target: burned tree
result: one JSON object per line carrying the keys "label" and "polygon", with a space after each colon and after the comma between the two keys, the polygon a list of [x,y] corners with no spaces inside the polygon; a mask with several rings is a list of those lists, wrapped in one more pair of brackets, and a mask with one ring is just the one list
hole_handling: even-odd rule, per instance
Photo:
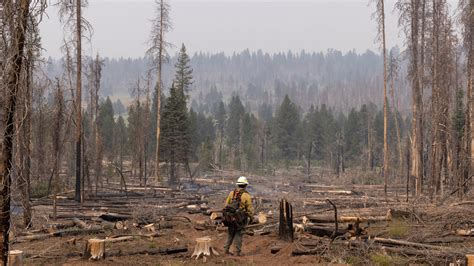
{"label": "burned tree", "polygon": [[[404,29],[408,45],[407,49],[410,63],[408,76],[411,81],[412,93],[412,126],[410,166],[411,166],[410,174],[415,181],[415,191],[416,195],[421,195],[423,182],[423,96],[422,86],[423,72],[423,49],[420,53],[420,46],[423,47],[424,38],[420,36],[420,13],[423,17],[424,11],[425,1],[411,0],[401,0],[397,2],[397,7],[400,12],[399,22]],[[424,37],[423,26],[421,35]]]}
{"label": "burned tree", "polygon": [[152,23],[150,42],[151,46],[147,52],[152,58],[157,68],[157,78],[155,91],[156,95],[156,104],[157,108],[156,117],[156,139],[155,162],[155,175],[157,180],[161,181],[159,170],[160,156],[159,158],[160,144],[160,123],[161,117],[160,113],[161,107],[162,77],[162,66],[167,60],[167,49],[172,45],[166,41],[165,36],[172,28],[172,26],[169,14],[170,7],[166,0],[156,0],[157,9],[156,10],[156,16]]}
{"label": "burned tree", "polygon": [[378,25],[378,40],[382,42],[383,66],[383,82],[384,98],[383,102],[384,122],[384,130],[383,137],[384,135],[383,152],[383,169],[384,183],[384,187],[385,197],[387,194],[388,177],[389,171],[389,166],[390,162],[389,160],[388,139],[387,135],[388,121],[388,108],[387,85],[387,64],[386,47],[385,24],[385,19],[384,0],[376,0],[376,18]]}
{"label": "burned tree", "polygon": [[8,261],[10,221],[10,192],[13,164],[13,142],[15,133],[15,116],[20,88],[21,71],[24,63],[26,36],[30,14],[30,0],[22,0],[18,1],[5,1],[2,3],[1,16],[7,27],[2,34],[11,29],[7,36],[2,36],[7,39],[7,48],[4,52],[8,59],[4,64],[2,70],[1,86],[4,97],[2,108],[0,111],[0,128],[4,130],[0,136],[0,185],[0,203],[2,210],[0,216],[1,248],[3,265],[7,265]]}
{"label": "burned tree", "polygon": [[[474,0],[460,0],[461,22],[463,30],[463,43],[466,55],[466,69],[467,91],[466,113],[465,117],[466,121],[465,132],[465,138],[463,160],[463,171],[462,178],[459,178],[458,185],[464,184],[464,180],[467,180],[472,173],[474,153],[474,135],[472,132],[474,125],[473,79],[474,71]],[[463,189],[459,190],[462,198]]]}
{"label": "burned tree", "polygon": [[71,38],[74,43],[76,64],[76,81],[75,85],[76,89],[75,96],[75,111],[76,117],[75,121],[76,127],[75,139],[76,153],[75,173],[76,177],[75,194],[75,200],[79,202],[83,200],[83,191],[81,194],[82,166],[82,141],[83,137],[82,128],[82,37],[83,39],[84,29],[86,32],[90,30],[90,25],[82,16],[82,9],[86,7],[89,1],[85,0],[79,0],[73,1],[63,0],[59,0],[59,13],[61,20],[65,27],[65,30],[72,34]]}

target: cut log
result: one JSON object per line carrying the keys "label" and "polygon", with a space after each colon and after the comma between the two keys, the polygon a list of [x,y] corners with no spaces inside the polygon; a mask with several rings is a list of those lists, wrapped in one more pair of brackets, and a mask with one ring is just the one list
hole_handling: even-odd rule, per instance
{"label": "cut log", "polygon": [[265,214],[261,212],[259,214],[254,216],[252,220],[254,222],[252,223],[265,224],[267,222],[267,218],[266,214]]}
{"label": "cut log", "polygon": [[186,252],[188,251],[187,247],[177,246],[179,247],[164,247],[153,249],[148,248],[144,249],[136,250],[125,251],[121,250],[111,251],[107,251],[107,257],[125,256],[144,255],[142,254],[155,255],[169,255]]}
{"label": "cut log", "polygon": [[400,240],[375,237],[373,240],[376,243],[395,246],[403,246],[420,248],[436,250],[442,250],[449,251],[454,250],[454,248],[441,246],[432,245],[419,243]]}
{"label": "cut log", "polygon": [[210,216],[210,219],[213,220],[222,220],[222,213],[220,212],[212,212]]}
{"label": "cut log", "polygon": [[358,192],[349,190],[311,190],[312,193],[325,194],[343,195],[363,195],[363,193],[362,192]]}
{"label": "cut log", "polygon": [[23,251],[19,250],[11,250],[10,252],[9,250],[8,261],[8,266],[22,266],[23,264]]}
{"label": "cut log", "polygon": [[[374,222],[391,221],[391,217],[389,216],[369,216],[365,217],[351,216],[339,216],[338,218],[338,222],[340,223],[344,223],[365,222]],[[308,215],[310,216],[306,216],[309,221],[315,223],[334,223],[335,221],[334,216],[324,216]]]}
{"label": "cut log", "polygon": [[106,221],[113,222],[123,221],[127,220],[131,218],[130,215],[117,214],[111,213],[106,213],[108,214],[103,214],[98,217]]}
{"label": "cut log", "polygon": [[89,229],[73,229],[61,230],[45,234],[38,234],[26,236],[18,237],[13,240],[13,243],[26,242],[26,241],[43,240],[52,237],[56,237],[69,236],[85,234],[92,234],[103,233],[103,230],[100,228],[93,228]]}
{"label": "cut log", "polygon": [[89,239],[86,244],[86,249],[84,253],[84,257],[87,259],[92,260],[100,260],[105,258],[105,241],[101,239]]}
{"label": "cut log", "polygon": [[204,260],[206,260],[205,256],[210,256],[213,254],[217,256],[220,254],[211,246],[211,238],[209,237],[203,237],[201,238],[197,238],[195,248],[193,254],[191,255],[192,259],[194,256],[196,260],[202,255],[204,258]]}
{"label": "cut log", "polygon": [[73,221],[76,226],[82,229],[87,229],[91,227],[84,222],[77,218],[73,218]]}
{"label": "cut log", "polygon": [[67,222],[59,223],[55,223],[44,225],[43,228],[48,231],[52,230],[55,231],[57,230],[70,228],[76,226],[76,223],[73,221],[65,221]]}
{"label": "cut log", "polygon": [[[309,225],[305,227],[305,231],[313,235],[315,235],[321,237],[332,237],[335,231],[334,228],[330,227],[326,227],[311,225]],[[346,234],[349,231],[347,230],[338,228],[336,232],[335,237],[341,236]]]}
{"label": "cut log", "polygon": [[457,235],[462,236],[474,236],[474,229],[457,229],[456,232]]}
{"label": "cut log", "polygon": [[279,230],[279,238],[282,240],[292,242],[294,238],[293,229],[293,215],[292,206],[286,199],[282,199],[280,202],[280,209]]}

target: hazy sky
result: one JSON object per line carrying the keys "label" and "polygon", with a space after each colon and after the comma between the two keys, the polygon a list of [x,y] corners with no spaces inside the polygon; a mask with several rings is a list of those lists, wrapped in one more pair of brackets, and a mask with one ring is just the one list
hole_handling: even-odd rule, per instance
{"label": "hazy sky", "polygon": [[[378,50],[379,45],[375,43],[376,25],[372,17],[374,4],[368,5],[369,0],[307,0],[303,1],[279,0],[270,1],[260,0],[254,1],[248,0],[242,1],[220,0],[216,1],[190,0],[170,0],[171,14],[174,30],[168,34],[168,40],[179,47],[183,42],[191,53],[198,51],[211,52],[224,52],[228,54],[246,49],[253,51],[260,49],[271,53],[290,50],[325,51],[330,48],[346,51],[353,49],[363,53],[366,49]],[[89,54],[99,52],[102,56],[117,57],[136,57],[143,56],[147,48],[147,43],[155,6],[153,0],[89,0],[90,5],[83,14],[93,25],[94,31],[91,44],[86,44],[85,52]],[[45,18],[41,26],[45,56],[61,57],[59,48],[62,42],[62,28],[57,17],[57,9],[51,5],[47,11],[49,18]],[[387,19],[387,41],[389,47],[403,44],[397,24],[397,14],[393,12],[393,1],[388,1],[386,5]]]}

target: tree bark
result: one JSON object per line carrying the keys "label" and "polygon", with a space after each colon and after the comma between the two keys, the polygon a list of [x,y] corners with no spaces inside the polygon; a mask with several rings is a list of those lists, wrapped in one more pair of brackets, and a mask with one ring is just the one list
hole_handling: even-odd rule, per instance
{"label": "tree bark", "polygon": [[7,265],[8,261],[9,245],[10,217],[10,194],[11,178],[13,158],[12,159],[13,140],[15,132],[14,124],[14,120],[17,104],[17,100],[20,84],[20,76],[23,62],[25,42],[25,36],[27,27],[27,23],[29,15],[29,0],[20,0],[19,5],[18,14],[15,14],[14,32],[12,32],[11,41],[11,60],[8,64],[3,78],[6,82],[7,87],[6,100],[6,105],[3,111],[3,115],[0,119],[5,129],[1,146],[0,171],[0,177],[1,191],[0,189],[2,211],[0,214],[0,228],[1,236],[0,247],[2,254],[2,259],[3,265]]}
{"label": "tree bark", "polygon": [[383,173],[384,179],[384,192],[386,198],[387,196],[388,177],[389,171],[389,164],[388,141],[388,130],[387,132],[388,126],[388,108],[387,85],[387,63],[386,48],[385,25],[384,1],[380,0],[381,2],[381,17],[382,35],[383,53],[384,75],[384,85],[383,83],[384,89],[384,147],[383,151],[384,161]]}
{"label": "tree bark", "polygon": [[411,65],[412,95],[412,108],[413,116],[412,120],[411,165],[411,174],[415,181],[415,195],[420,196],[422,192],[423,178],[423,137],[422,126],[423,122],[422,89],[422,74],[420,78],[420,74],[423,70],[423,64],[419,65],[418,61],[419,53],[418,55],[419,39],[419,18],[420,2],[417,0],[411,0],[411,36],[410,40],[411,60]]}
{"label": "tree bark", "polygon": [[76,172],[75,195],[75,199],[77,202],[81,202],[84,200],[81,193],[82,165],[82,17],[81,12],[82,8],[81,4],[81,0],[76,0],[76,62],[77,66],[76,73],[76,103],[75,101],[76,113]]}
{"label": "tree bark", "polygon": [[292,206],[286,199],[282,199],[280,202],[280,210],[279,231],[279,238],[285,241],[292,242],[294,237],[293,234],[293,217]]}

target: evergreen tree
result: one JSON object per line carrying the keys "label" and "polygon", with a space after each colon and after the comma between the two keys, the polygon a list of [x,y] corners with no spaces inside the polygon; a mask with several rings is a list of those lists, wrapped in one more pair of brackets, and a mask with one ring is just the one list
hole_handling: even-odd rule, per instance
{"label": "evergreen tree", "polygon": [[223,150],[224,138],[226,123],[226,111],[224,103],[221,100],[218,105],[215,106],[213,114],[216,122],[216,126],[218,138],[218,153],[217,157],[219,167],[222,167],[223,159]]}
{"label": "evergreen tree", "polygon": [[176,89],[181,90],[187,93],[189,89],[189,86],[193,83],[192,78],[193,80],[192,72],[193,74],[193,70],[190,65],[190,59],[186,52],[186,48],[184,44],[183,43],[181,49],[179,53],[177,62],[175,66],[176,71],[174,81]]}
{"label": "evergreen tree", "polygon": [[241,127],[242,119],[245,113],[244,107],[241,102],[239,96],[233,96],[229,104],[229,115],[226,128],[226,137],[228,145],[231,150],[231,158],[233,158],[233,164],[237,169],[241,169],[241,136]]}
{"label": "evergreen tree", "polygon": [[124,120],[122,116],[120,115],[117,120],[114,130],[114,152],[117,156],[117,161],[120,168],[122,169],[123,165],[123,158],[125,154],[127,154],[128,149],[127,145],[128,141],[127,132],[127,128]]}
{"label": "evergreen tree", "polygon": [[297,154],[298,143],[297,136],[297,131],[299,124],[299,113],[297,108],[293,102],[289,98],[287,94],[276,113],[275,120],[275,143],[279,149],[280,157],[287,161],[295,158]]}
{"label": "evergreen tree", "polygon": [[107,97],[106,101],[101,104],[99,108],[98,123],[98,128],[100,136],[101,142],[102,142],[105,154],[111,159],[113,152],[113,133],[115,124],[113,106],[111,101],[109,97]]}
{"label": "evergreen tree", "polygon": [[163,154],[164,159],[168,162],[170,167],[169,176],[170,177],[169,182],[172,184],[176,183],[178,179],[177,172],[177,163],[183,163],[187,164],[191,140],[190,141],[189,126],[189,120],[186,103],[186,98],[183,91],[176,88],[173,84],[170,90],[170,96],[166,101],[164,106],[161,127],[160,144],[160,154]]}
{"label": "evergreen tree", "polygon": [[189,112],[188,120],[189,122],[189,128],[188,126],[190,137],[190,152],[189,150],[190,159],[194,161],[198,160],[198,149],[200,145],[201,140],[201,136],[198,133],[198,122],[197,113],[191,108]]}

